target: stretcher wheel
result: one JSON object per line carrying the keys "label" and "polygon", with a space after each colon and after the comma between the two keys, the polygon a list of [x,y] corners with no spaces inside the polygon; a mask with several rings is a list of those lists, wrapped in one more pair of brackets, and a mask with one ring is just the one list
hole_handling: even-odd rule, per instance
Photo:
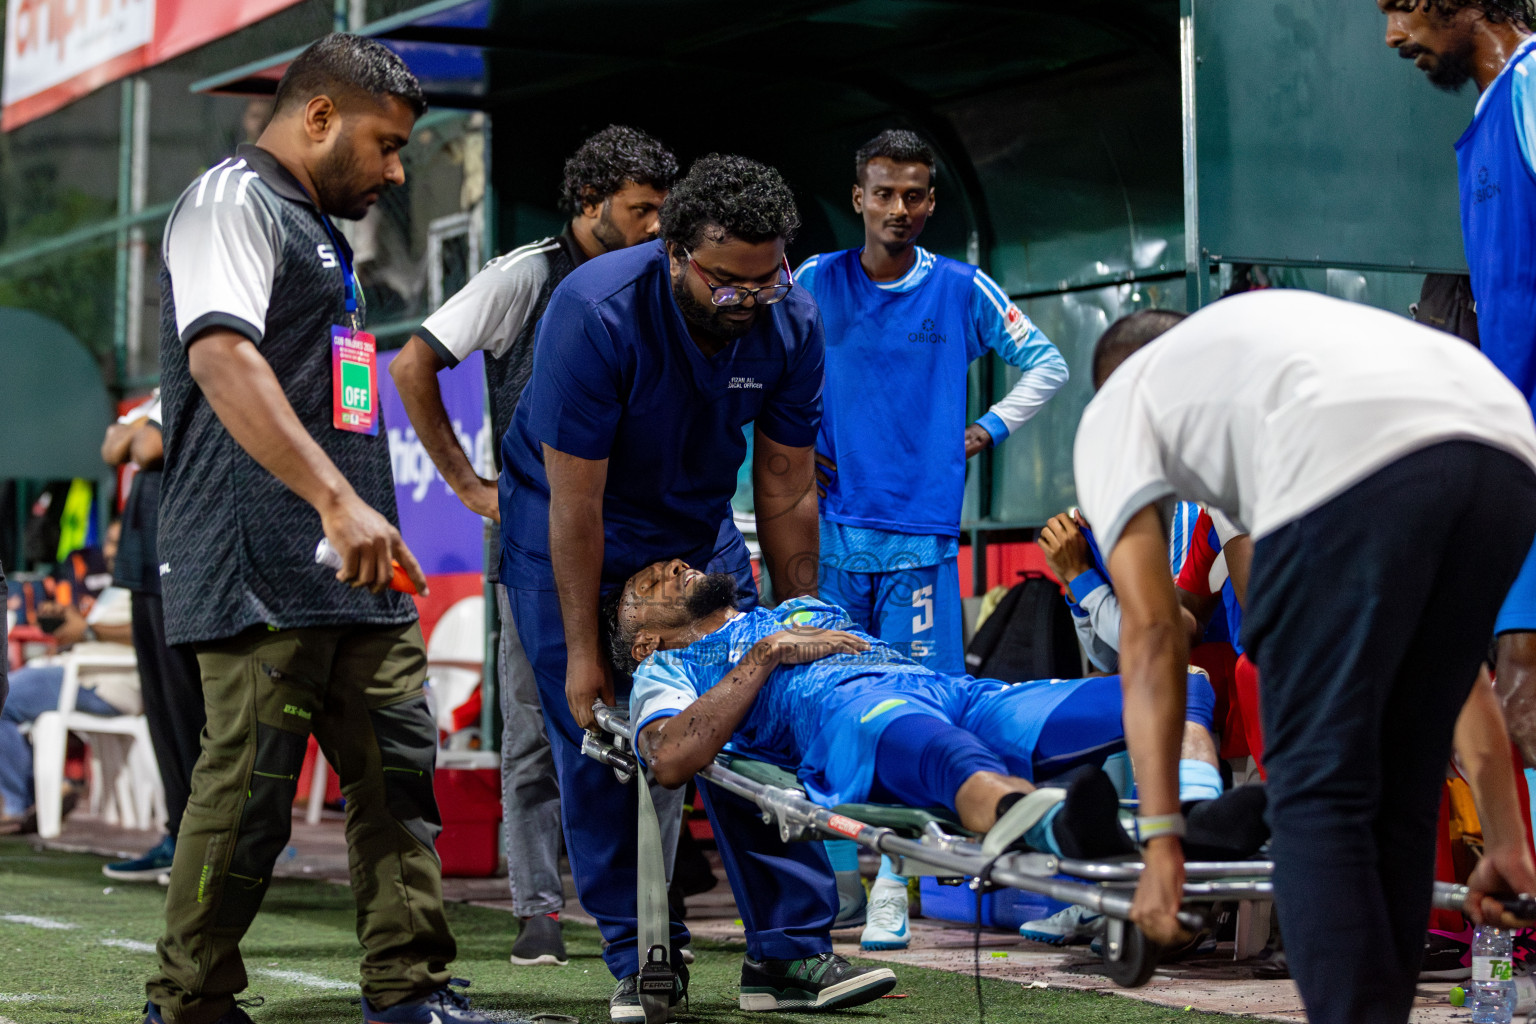
{"label": "stretcher wheel", "polygon": [[1104,973],[1118,985],[1127,988],[1139,988],[1147,983],[1159,965],[1163,952],[1162,947],[1148,939],[1140,928],[1131,923],[1111,918],[1107,922],[1104,944]]}

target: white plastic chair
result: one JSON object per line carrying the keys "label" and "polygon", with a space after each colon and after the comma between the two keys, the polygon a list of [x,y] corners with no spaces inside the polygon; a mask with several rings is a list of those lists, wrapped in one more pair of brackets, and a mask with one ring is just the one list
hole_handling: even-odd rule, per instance
{"label": "white plastic chair", "polygon": [[429,697],[439,730],[449,734],[448,746],[455,747],[455,735],[467,741],[469,728],[455,734],[453,712],[472,698],[482,683],[485,648],[485,605],[483,595],[474,595],[462,599],[450,607],[434,626],[427,647]]}
{"label": "white plastic chair", "polygon": [[64,654],[58,660],[65,670],[57,711],[43,712],[31,725],[38,834],[43,839],[58,837],[62,822],[62,795],[68,732],[77,732],[88,745],[91,758],[90,810],[94,814],[102,814],[107,822],[129,829],[162,830],[167,818],[164,795],[144,715],[99,716],[75,710],[81,679],[96,671],[120,671],[137,668],[131,649],[121,654],[96,653]]}

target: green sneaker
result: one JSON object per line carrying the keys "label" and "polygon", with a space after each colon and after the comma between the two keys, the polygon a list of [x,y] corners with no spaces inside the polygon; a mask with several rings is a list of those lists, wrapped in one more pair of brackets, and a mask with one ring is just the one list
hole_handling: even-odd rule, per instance
{"label": "green sneaker", "polygon": [[881,997],[892,990],[896,984],[894,972],[887,968],[857,967],[830,951],[811,957],[795,960],[745,960],[741,976],[739,1008],[748,1011],[815,1011],[839,1009],[860,1005]]}

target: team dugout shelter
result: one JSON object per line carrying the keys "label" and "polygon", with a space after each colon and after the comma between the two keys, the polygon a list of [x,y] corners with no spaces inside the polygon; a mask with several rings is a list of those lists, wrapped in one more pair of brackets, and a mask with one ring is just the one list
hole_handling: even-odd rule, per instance
{"label": "team dugout shelter", "polygon": [[[226,0],[228,30],[182,51],[92,73],[60,104],[8,114],[0,148],[0,308],[0,324],[31,316],[0,339],[38,349],[0,379],[6,419],[24,432],[0,447],[0,559],[14,567],[27,503],[47,477],[80,474],[117,401],[146,393],[158,376],[159,232],[184,184],[258,132],[277,82],[291,58],[316,37],[339,27],[377,38],[400,54],[421,80],[431,105],[405,153],[408,180],[350,232],[380,347],[396,348],[491,255],[560,230],[556,201],[564,159],[588,135],[613,122],[637,126],[665,141],[686,165],[707,152],[737,152],[778,167],[795,190],[804,223],[789,260],[862,244],[862,226],[849,205],[854,149],[883,128],[904,126],[927,137],[940,155],[937,209],[920,244],[985,268],[1059,348],[1074,373],[1068,386],[1005,445],[970,462],[961,554],[963,592],[977,595],[1037,565],[1032,530],[1074,503],[1071,441],[1090,394],[1090,350],[1106,325],[1138,308],[1196,309],[1259,268],[1272,285],[1308,288],[1407,314],[1426,272],[1463,272],[1452,145],[1470,118],[1475,97],[1432,91],[1382,44],[1384,25],[1373,5],[1312,0],[1266,5],[1210,0],[788,0],[776,5],[723,5],[707,0]],[[971,367],[971,418],[1009,390],[1018,373],[991,355]],[[426,461],[396,457],[402,487],[432,482]],[[64,383],[44,346],[86,352]],[[59,470],[37,457],[51,436]]]}

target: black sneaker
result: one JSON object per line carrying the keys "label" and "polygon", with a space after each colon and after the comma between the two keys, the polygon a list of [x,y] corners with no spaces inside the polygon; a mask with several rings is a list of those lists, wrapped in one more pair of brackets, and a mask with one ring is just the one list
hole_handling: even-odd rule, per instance
{"label": "black sneaker", "polygon": [[550,916],[543,914],[521,919],[521,927],[518,937],[511,950],[510,963],[521,966],[565,966],[569,962],[559,922]]}
{"label": "black sneaker", "polygon": [[[621,978],[610,1001],[610,1024],[644,1024],[645,1018],[639,995],[639,974],[634,974]],[[687,996],[688,982],[688,972],[684,963],[678,962],[675,966],[677,976],[672,997],[669,1001],[669,1008],[674,1008]],[[675,1020],[675,1015],[669,1010],[667,1020]]]}
{"label": "black sneaker", "polygon": [[839,1009],[860,1005],[883,996],[896,986],[896,977],[889,968],[856,967],[839,955],[828,952],[797,960],[755,960],[746,957],[742,968],[739,1007],[747,1011],[813,1011]]}
{"label": "black sneaker", "polygon": [[1423,956],[1420,967],[1419,980],[1451,981],[1469,979],[1472,973],[1471,958],[1471,944],[1473,936],[1473,927],[1469,924],[1460,932],[1430,930],[1426,933]]}
{"label": "black sneaker", "polygon": [[[232,1007],[218,1018],[213,1024],[253,1024],[252,1018],[241,1008],[237,1005]],[[146,1003],[144,1017],[141,1024],[168,1024],[159,1009],[154,1003]]]}
{"label": "black sneaker", "polygon": [[[491,1024],[491,1019],[477,1010],[470,1009],[468,996],[453,990],[470,986],[463,978],[449,978],[448,983],[436,991],[414,999],[381,1008],[369,1003],[367,995],[363,997],[363,1024]],[[510,1024],[529,1024],[525,1020],[518,1019]]]}

